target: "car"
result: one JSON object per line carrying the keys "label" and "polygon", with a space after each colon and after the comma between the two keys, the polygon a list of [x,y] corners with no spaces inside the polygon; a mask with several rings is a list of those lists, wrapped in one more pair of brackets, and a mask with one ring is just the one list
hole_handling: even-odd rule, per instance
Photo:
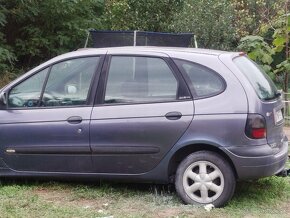
{"label": "car", "polygon": [[52,179],[62,178],[73,179],[105,179],[121,181],[164,184],[174,183],[177,193],[184,203],[200,205],[212,204],[217,207],[223,206],[233,197],[237,180],[252,180],[277,174],[283,170],[288,157],[288,140],[283,131],[284,120],[283,113],[284,108],[279,91],[263,70],[243,53],[190,48],[150,47],[136,47],[88,48],[60,55],[36,67],[1,89],[0,105],[0,177],[42,177]]}

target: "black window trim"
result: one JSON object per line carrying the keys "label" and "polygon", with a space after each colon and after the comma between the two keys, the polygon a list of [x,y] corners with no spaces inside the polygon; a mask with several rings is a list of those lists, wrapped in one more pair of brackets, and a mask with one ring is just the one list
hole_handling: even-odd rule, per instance
{"label": "black window trim", "polygon": [[[213,97],[219,95],[225,91],[227,87],[227,84],[225,80],[219,73],[212,69],[206,66],[192,61],[186,60],[179,58],[173,58],[173,60],[176,65],[180,71],[182,75],[185,79],[186,83],[188,86],[192,95],[194,100],[206,99],[207,98]],[[180,61],[187,62],[187,63],[196,65],[207,70],[209,72],[215,75],[219,78],[222,83],[222,88],[219,92],[212,94],[202,96],[198,96],[192,83],[191,80],[181,65],[178,63]]]}
{"label": "black window trim", "polygon": [[44,91],[51,71],[52,67],[57,64],[65,61],[83,58],[95,57],[99,57],[99,61],[94,73],[92,77],[92,79],[88,92],[86,103],[82,105],[74,105],[58,106],[42,107],[44,106],[30,107],[9,107],[8,105],[8,101],[4,109],[7,110],[27,110],[46,109],[67,108],[72,108],[93,106],[94,102],[95,94],[97,90],[97,85],[100,77],[102,66],[103,68],[104,60],[106,55],[104,54],[98,54],[94,55],[82,55],[71,57],[66,58],[56,61],[45,66],[34,72],[28,76],[19,81],[15,84],[13,84],[13,86],[6,87],[5,90],[7,89],[7,98],[9,98],[10,93],[13,88],[28,79],[35,75],[43,70],[48,69],[44,82],[42,86],[40,98],[43,94],[42,91]]}
{"label": "black window trim", "polygon": [[[178,70],[178,69],[172,61],[171,58],[167,57],[153,55],[141,54],[107,54],[105,59],[104,62],[103,67],[99,81],[98,88],[95,100],[94,106],[114,106],[127,105],[146,104],[165,103],[176,102],[180,102],[192,100],[192,96],[190,91],[187,86],[182,76]],[[176,98],[176,100],[157,101],[135,102],[113,103],[104,103],[108,77],[110,66],[111,60],[113,56],[122,57],[134,57],[155,58],[162,59],[167,65],[176,79],[178,84]]]}

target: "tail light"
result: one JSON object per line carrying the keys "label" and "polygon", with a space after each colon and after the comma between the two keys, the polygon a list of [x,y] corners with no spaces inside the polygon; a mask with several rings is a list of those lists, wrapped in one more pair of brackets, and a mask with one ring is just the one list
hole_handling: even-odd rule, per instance
{"label": "tail light", "polygon": [[266,123],[265,119],[262,115],[258,114],[248,114],[247,122],[246,125],[245,132],[248,137],[252,139],[259,139],[266,138],[267,131],[266,130]]}

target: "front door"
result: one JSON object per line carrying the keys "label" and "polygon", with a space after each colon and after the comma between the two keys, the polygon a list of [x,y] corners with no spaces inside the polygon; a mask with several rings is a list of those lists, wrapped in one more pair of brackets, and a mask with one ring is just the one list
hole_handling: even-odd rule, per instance
{"label": "front door", "polygon": [[88,101],[90,87],[98,66],[99,57],[85,57],[67,60],[49,66],[17,84],[9,89],[7,110],[0,110],[0,133],[1,155],[8,166],[14,170],[21,171],[52,172],[89,172],[92,170],[91,153],[89,142],[89,125],[92,108]]}
{"label": "front door", "polygon": [[93,167],[96,173],[136,174],[143,173],[149,171],[155,167],[183,134],[189,125],[193,117],[193,103],[189,93],[180,75],[173,70],[168,57],[149,57],[145,55],[138,56],[130,55],[113,55],[108,57],[108,63],[106,74],[103,74],[103,81],[107,81],[103,88],[104,91],[98,103],[93,109],[91,119],[90,131],[91,147],[93,154]]}

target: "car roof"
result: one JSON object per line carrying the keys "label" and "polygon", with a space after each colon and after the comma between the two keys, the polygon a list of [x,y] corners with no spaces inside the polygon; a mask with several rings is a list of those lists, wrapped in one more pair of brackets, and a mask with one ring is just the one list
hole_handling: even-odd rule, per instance
{"label": "car roof", "polygon": [[223,53],[230,53],[226,51],[208,49],[196,48],[175,47],[170,47],[150,46],[125,46],[123,47],[118,47],[98,48],[82,48],[76,51],[77,52],[85,53],[86,51],[90,53],[93,51],[107,50],[109,52],[118,52],[122,51],[127,52],[132,52],[136,51],[141,52],[139,51],[150,52],[159,52],[163,53],[172,52],[194,53],[204,54],[213,55],[219,55]]}

